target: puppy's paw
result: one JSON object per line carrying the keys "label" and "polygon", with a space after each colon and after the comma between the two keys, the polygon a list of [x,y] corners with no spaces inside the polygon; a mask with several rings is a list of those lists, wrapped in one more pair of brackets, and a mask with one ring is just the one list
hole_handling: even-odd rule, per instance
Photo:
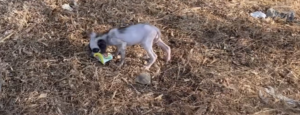
{"label": "puppy's paw", "polygon": [[114,52],[113,55],[115,57],[116,57],[121,53],[117,52]]}
{"label": "puppy's paw", "polygon": [[120,61],[122,62],[117,63],[117,65],[119,68],[123,66],[124,64],[124,62]]}
{"label": "puppy's paw", "polygon": [[171,57],[167,56],[165,56],[165,61],[168,62],[171,60]]}
{"label": "puppy's paw", "polygon": [[168,59],[167,58],[166,62],[170,62],[172,60]]}

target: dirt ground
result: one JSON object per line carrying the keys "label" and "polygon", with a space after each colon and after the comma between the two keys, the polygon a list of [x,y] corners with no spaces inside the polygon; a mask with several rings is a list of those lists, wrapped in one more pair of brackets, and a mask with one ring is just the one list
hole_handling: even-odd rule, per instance
{"label": "dirt ground", "polygon": [[[73,3],[72,1],[62,0],[0,0],[0,76],[1,80],[0,109],[0,115],[105,115],[114,114],[119,115],[123,114],[184,115],[243,115],[247,114],[256,115],[287,115],[300,114],[300,88],[300,40],[298,16],[300,4],[299,0],[217,0],[130,0],[80,0],[71,5],[74,9],[70,11],[61,8],[63,4]],[[137,75],[145,71],[143,67],[145,60],[140,56],[146,53],[140,46],[127,47],[126,63],[120,70],[114,65],[119,61],[115,58],[105,66],[88,56],[87,47],[89,39],[87,35],[92,31],[102,32],[115,27],[119,27],[144,22],[153,24],[160,28],[163,35],[162,39],[171,47],[172,53],[171,63],[164,63],[162,50],[156,46],[154,48],[159,58],[151,68],[149,72],[152,77],[152,85],[142,85],[134,82]],[[275,5],[283,5],[290,6],[296,13],[295,22],[288,23],[281,20],[265,20],[253,18],[248,14],[258,10],[263,11]],[[290,98],[287,104],[283,97]],[[277,93],[272,96],[272,88]],[[115,48],[110,47],[110,52]]]}

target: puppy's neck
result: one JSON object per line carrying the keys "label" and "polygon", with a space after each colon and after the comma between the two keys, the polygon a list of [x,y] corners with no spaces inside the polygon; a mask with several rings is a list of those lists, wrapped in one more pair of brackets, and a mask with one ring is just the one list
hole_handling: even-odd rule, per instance
{"label": "puppy's neck", "polygon": [[[95,38],[100,39],[101,39],[106,41],[107,45],[114,45],[114,41],[111,39],[116,37],[115,33],[116,34],[119,30],[120,31],[118,28],[113,28],[111,29],[110,29],[106,31],[96,35],[98,36]],[[121,28],[124,29],[125,31],[125,28]]]}
{"label": "puppy's neck", "polygon": [[115,28],[113,29],[111,29],[104,33],[103,34],[101,38],[105,40],[108,46],[109,45],[114,45],[114,40],[111,39],[117,37],[115,35],[116,31],[115,33],[116,29]]}
{"label": "puppy's neck", "polygon": [[109,38],[110,40],[110,38],[108,34],[104,34],[102,37],[103,40],[106,40],[104,41],[108,44],[106,45],[111,45]]}

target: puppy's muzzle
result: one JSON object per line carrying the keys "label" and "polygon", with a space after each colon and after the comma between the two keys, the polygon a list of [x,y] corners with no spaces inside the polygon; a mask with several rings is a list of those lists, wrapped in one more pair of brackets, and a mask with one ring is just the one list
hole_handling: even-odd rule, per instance
{"label": "puppy's muzzle", "polygon": [[93,48],[92,51],[93,53],[97,53],[101,50],[98,48]]}

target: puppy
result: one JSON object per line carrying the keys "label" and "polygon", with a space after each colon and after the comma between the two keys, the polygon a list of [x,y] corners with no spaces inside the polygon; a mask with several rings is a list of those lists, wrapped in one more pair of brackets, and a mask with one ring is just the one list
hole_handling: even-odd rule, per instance
{"label": "puppy", "polygon": [[136,24],[130,26],[118,28],[114,28],[106,32],[101,35],[98,35],[94,32],[90,34],[90,50],[94,53],[98,52],[105,53],[106,53],[106,49],[108,45],[116,46],[117,48],[117,52],[116,50],[115,56],[121,54],[121,60],[119,64],[117,65],[122,66],[124,63],[125,59],[126,47],[128,46],[137,45],[141,45],[147,53],[147,55],[150,59],[147,65],[143,66],[147,71],[153,64],[156,61],[157,57],[153,50],[153,44],[157,44],[158,46],[162,48],[165,53],[165,59],[168,63],[169,62],[171,58],[171,50],[169,46],[163,42],[161,38],[161,34],[160,30],[156,27],[152,25],[148,24]]}

